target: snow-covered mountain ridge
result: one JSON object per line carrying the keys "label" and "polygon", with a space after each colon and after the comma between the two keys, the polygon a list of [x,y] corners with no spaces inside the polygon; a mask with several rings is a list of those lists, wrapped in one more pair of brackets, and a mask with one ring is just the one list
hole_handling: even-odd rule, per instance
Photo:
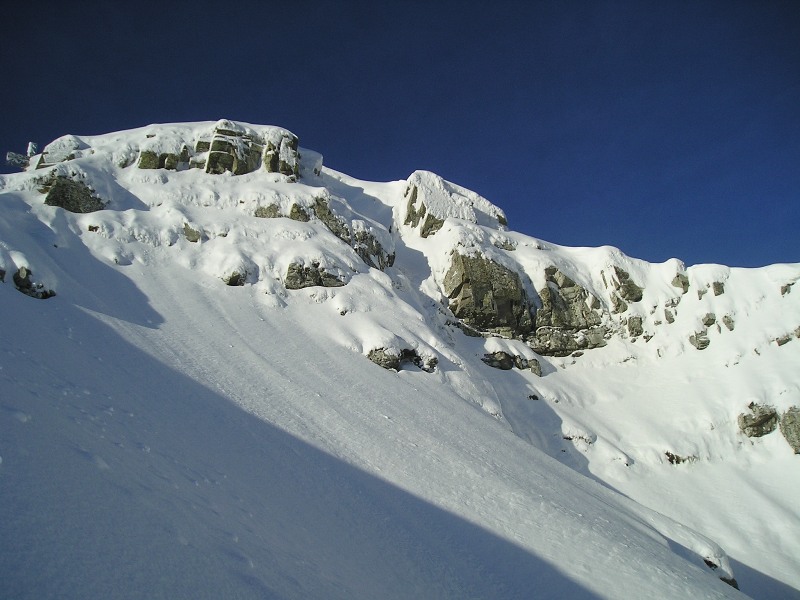
{"label": "snow-covered mountain ridge", "polygon": [[[653,264],[627,257],[615,248],[566,248],[511,231],[502,210],[477,194],[423,170],[390,183],[364,182],[323,167],[321,155],[299,147],[297,136],[281,128],[224,122],[160,125],[100,136],[64,136],[33,157],[25,173],[0,177],[0,287],[15,345],[1,374],[19,395],[32,395],[15,369],[33,369],[22,357],[77,319],[90,329],[85,342],[109,345],[107,329],[155,361],[313,447],[521,548],[558,569],[533,568],[556,587],[542,590],[541,597],[633,597],[645,589],[659,597],[719,597],[737,593],[714,580],[736,576],[744,592],[754,597],[796,594],[800,584],[800,528],[793,499],[800,490],[796,452],[800,452],[800,297],[793,286],[800,277],[800,264],[742,270],[716,265]],[[396,574],[386,563],[367,594],[354,592],[367,575],[311,576],[305,568],[263,552],[287,549],[274,527],[261,525],[262,548],[250,535],[250,576],[268,583],[276,597],[371,597]],[[430,591],[437,575],[410,576],[392,588],[399,598],[410,585],[430,590],[424,597],[464,597],[467,579],[476,597],[515,597],[537,577],[508,567],[528,560],[506,549],[483,584],[470,580],[460,562],[420,532],[390,527],[386,535],[421,536],[424,552],[445,553],[440,565],[452,580],[450,591]],[[136,353],[128,349],[99,370],[118,386],[131,391],[149,373],[119,364]],[[15,314],[47,313],[31,340]],[[363,544],[375,544],[374,519],[357,526],[350,517],[342,521],[361,530]],[[16,428],[30,412],[14,397],[6,406]],[[42,361],[49,373],[60,373],[61,354],[47,350]],[[473,536],[434,515],[431,530]],[[0,484],[15,465],[1,449]],[[197,546],[210,553],[221,541],[211,535]],[[595,566],[601,549],[614,549],[607,565]],[[624,493],[632,501],[597,485],[574,470]],[[331,543],[317,539],[298,552],[307,553]],[[355,569],[346,551],[336,569]],[[390,493],[376,491],[375,515]],[[142,433],[117,424],[119,438]],[[346,506],[358,496],[349,493],[332,498]],[[130,472],[140,457],[118,459]],[[390,515],[411,515],[407,500],[403,505]],[[218,451],[234,460],[234,453],[220,441]],[[330,493],[326,485],[306,482],[310,489]],[[586,545],[559,541],[563,532]],[[66,350],[70,336],[51,345]],[[283,580],[300,577],[297,589]]]}

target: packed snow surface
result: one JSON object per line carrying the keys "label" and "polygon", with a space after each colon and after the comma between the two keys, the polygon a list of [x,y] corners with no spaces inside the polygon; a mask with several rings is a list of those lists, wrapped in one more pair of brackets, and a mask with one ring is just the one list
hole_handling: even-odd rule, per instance
{"label": "packed snow surface", "polygon": [[[360,181],[322,166],[321,156],[301,148],[298,176],[265,172],[209,174],[201,168],[138,169],[140,152],[179,152],[214,128],[213,122],[153,126],[101,136],[65,136],[45,148],[47,167],[0,177],[0,333],[0,591],[8,598],[800,598],[800,460],[778,430],[758,439],[741,434],[736,419],[752,403],[773,405],[780,413],[800,404],[800,264],[740,270],[717,265],[651,264],[625,256],[615,248],[567,248],[508,230],[501,210],[476,194],[424,171],[388,184]],[[534,303],[551,266],[566,274],[603,308],[609,334],[604,346],[560,357],[538,356],[523,340],[465,336],[449,309],[441,285],[453,252],[481,255],[518,272]],[[106,209],[82,215],[44,204],[48,176],[81,180],[107,202]],[[403,220],[410,184],[444,226],[426,239]],[[345,285],[286,289],[292,264],[324,270]],[[375,348],[417,352],[432,373],[404,361],[399,371],[383,369],[365,357]],[[624,270],[644,291],[622,314],[612,312],[615,268]],[[490,368],[481,357],[500,351],[540,361],[542,373]],[[41,301],[19,292],[12,276],[22,268],[55,296]],[[232,134],[279,139],[281,128],[232,123]],[[393,261],[382,269],[367,264],[359,240],[378,245]],[[699,351],[688,339],[704,328],[710,345]],[[677,272],[687,277],[687,294],[670,282]],[[333,227],[321,217],[323,204],[336,217]],[[641,318],[642,334],[626,327],[632,317]],[[735,576],[741,592],[721,581]]]}

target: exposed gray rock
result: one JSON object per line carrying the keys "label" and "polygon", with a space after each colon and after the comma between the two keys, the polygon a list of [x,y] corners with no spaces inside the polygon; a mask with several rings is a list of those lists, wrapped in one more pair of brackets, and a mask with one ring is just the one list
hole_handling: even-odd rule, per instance
{"label": "exposed gray rock", "polygon": [[192,228],[188,223],[184,223],[184,227],[183,230],[185,238],[190,242],[194,243],[199,242],[202,238],[202,232],[198,230]]}
{"label": "exposed gray rock", "polygon": [[530,304],[519,274],[479,254],[474,256],[466,256],[453,252],[451,265],[444,278],[443,285],[445,294],[450,300],[450,308],[455,316],[463,321],[469,326],[483,332],[495,333],[508,337],[518,337],[527,335],[531,331],[533,324]]}
{"label": "exposed gray rock", "polygon": [[774,407],[751,402],[748,406],[751,412],[738,414],[738,424],[742,432],[749,437],[761,437],[774,431],[778,424],[778,414]]}
{"label": "exposed gray rock", "polygon": [[780,416],[780,431],[793,450],[795,454],[800,454],[800,407],[792,406]]}
{"label": "exposed gray rock", "polygon": [[159,155],[152,151],[148,150],[141,150],[139,158],[137,165],[138,168],[143,169],[155,169],[159,168]]}
{"label": "exposed gray rock", "polygon": [[528,362],[531,372],[540,378],[542,375],[542,371],[540,363],[537,359],[530,359]]}
{"label": "exposed gray rock", "polygon": [[302,207],[297,204],[292,204],[288,217],[293,220],[303,222],[308,222],[310,219],[308,212]]}
{"label": "exposed gray rock", "polygon": [[382,270],[393,265],[395,257],[394,253],[387,253],[380,243],[375,235],[366,229],[357,229],[354,234],[352,242],[352,246],[361,259],[369,266]]}
{"label": "exposed gray rock", "polygon": [[725,289],[724,287],[724,283],[722,282],[714,281],[712,284],[712,289],[714,296],[718,296],[724,294]]}
{"label": "exposed gray rock", "polygon": [[555,267],[548,267],[545,271],[546,286],[538,292],[543,305],[536,313],[536,333],[529,341],[530,346],[538,353],[544,355],[566,356],[576,351],[605,345],[605,328],[600,326],[602,318],[598,308],[599,304],[588,292]]}
{"label": "exposed gray rock", "polygon": [[733,318],[729,315],[725,315],[722,319],[723,324],[724,324],[729,331],[733,331],[734,329],[734,322]]}
{"label": "exposed gray rock", "polygon": [[643,294],[643,288],[639,287],[636,283],[632,281],[629,274],[615,265],[614,270],[616,277],[612,281],[621,298],[627,302],[637,302],[642,300]]}
{"label": "exposed gray rock", "polygon": [[247,273],[241,273],[237,271],[234,271],[228,275],[223,277],[223,281],[229,286],[235,287],[244,285],[247,277]]}
{"label": "exposed gray rock", "polygon": [[699,350],[704,350],[710,345],[710,341],[707,334],[707,330],[702,330],[704,331],[697,332],[689,337],[689,342]]}
{"label": "exposed gray rock", "polygon": [[511,370],[515,365],[514,356],[504,351],[499,351],[492,353],[488,353],[483,356],[481,360],[491,367],[503,370]]}
{"label": "exposed gray rock", "polygon": [[399,353],[394,350],[380,347],[369,351],[367,358],[385,369],[399,371],[405,362],[413,364],[422,370],[430,373],[434,371],[438,363],[438,358],[434,357],[421,358],[415,349],[402,349]]}
{"label": "exposed gray rock", "polygon": [[677,273],[673,279],[671,283],[674,287],[682,288],[684,294],[688,292],[689,286],[689,280],[685,273]]}
{"label": "exposed gray rock", "polygon": [[94,191],[82,182],[59,176],[54,179],[45,199],[46,205],[59,207],[74,213],[89,213],[104,209],[106,205],[104,201],[95,195]]}
{"label": "exposed gray rock", "polygon": [[536,313],[536,327],[554,327],[574,331],[588,329],[601,324],[601,315],[590,307],[591,302],[590,295],[587,291],[561,272],[555,267],[549,267],[544,271],[547,285],[538,292],[543,305]]}
{"label": "exposed gray rock", "polygon": [[410,185],[407,189],[405,195],[407,199],[407,205],[406,216],[404,223],[412,227],[416,228],[422,219],[422,225],[420,229],[420,233],[421,237],[425,238],[436,233],[445,224],[443,220],[429,213],[427,208],[424,203],[418,200],[418,189],[416,185]]}
{"label": "exposed gray rock", "polygon": [[278,218],[282,216],[280,211],[280,207],[276,204],[271,204],[267,206],[261,206],[257,207],[254,213],[254,217],[265,218]]}
{"label": "exposed gray rock", "polygon": [[716,317],[714,313],[707,313],[702,317],[702,322],[706,327],[710,327],[712,325],[716,323]]}
{"label": "exposed gray rock", "polygon": [[698,299],[702,299],[704,295],[708,292],[708,289],[706,288],[699,288],[697,292]]}
{"label": "exposed gray rock", "polygon": [[323,198],[316,198],[314,206],[314,212],[317,218],[324,223],[335,236],[350,246],[352,239],[351,231],[344,219],[335,214],[330,208],[328,202]]}
{"label": "exposed gray rock", "polygon": [[[249,129],[229,120],[222,120],[217,122],[211,135],[195,141],[195,153],[208,152],[204,166],[206,173],[219,174],[230,172],[236,176],[256,171],[261,164],[267,172],[279,173],[296,178],[299,169],[298,140],[292,133],[277,128],[267,133],[267,140]],[[169,168],[182,162],[189,162],[191,166],[200,166],[201,162],[189,156],[188,147],[181,151],[181,155],[159,157],[159,162],[166,161],[159,166]],[[152,158],[147,160],[152,163]]]}
{"label": "exposed gray rock", "polygon": [[793,286],[795,282],[791,282],[781,286],[780,291],[781,291],[781,295],[785,295],[791,292],[792,286]]}
{"label": "exposed gray rock", "polygon": [[665,455],[669,463],[676,465],[684,463],[690,463],[698,461],[698,457],[693,455],[686,456],[682,456],[671,452],[666,450]]}
{"label": "exposed gray rock", "polygon": [[297,263],[291,263],[288,268],[284,282],[285,288],[295,290],[314,286],[333,287],[341,287],[346,283],[334,275],[326,272],[324,268],[321,268],[317,262],[312,262],[312,266],[308,267]]}
{"label": "exposed gray rock", "polygon": [[377,348],[369,351],[367,357],[369,360],[385,369],[394,370],[400,370],[400,354],[385,348]]}
{"label": "exposed gray rock", "polygon": [[637,337],[643,335],[642,316],[633,316],[628,318],[627,326],[629,335],[632,337]]}
{"label": "exposed gray rock", "polygon": [[776,342],[778,346],[782,346],[788,343],[792,340],[792,338],[791,334],[787,334],[780,337],[776,338]]}
{"label": "exposed gray rock", "polygon": [[670,324],[674,323],[675,319],[675,317],[673,311],[668,308],[664,309],[665,320]]}
{"label": "exposed gray rock", "polygon": [[[46,289],[42,283],[32,281],[32,272],[25,267],[21,267],[13,274],[13,281],[17,290],[30,297],[38,299],[46,299],[57,295],[53,290]],[[5,276],[5,272],[3,272],[3,277]]]}

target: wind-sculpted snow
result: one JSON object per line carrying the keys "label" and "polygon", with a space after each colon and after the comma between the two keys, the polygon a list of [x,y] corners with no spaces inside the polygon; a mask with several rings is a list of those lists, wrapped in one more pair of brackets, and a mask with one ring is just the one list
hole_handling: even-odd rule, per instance
{"label": "wind-sculpted snow", "polygon": [[[717,598],[742,596],[719,579],[735,580],[749,597],[796,597],[800,592],[800,526],[793,500],[800,492],[797,456],[784,438],[800,403],[800,291],[800,264],[741,270],[717,265],[652,264],[625,256],[616,248],[567,248],[509,230],[501,210],[471,191],[424,171],[388,184],[360,181],[322,166],[321,156],[297,146],[297,169],[284,169],[294,135],[280,128],[221,121],[148,127],[100,136],[67,136],[47,146],[24,173],[0,177],[0,331],[5,339],[0,370],[0,578],[13,597],[544,598]],[[83,214],[44,203],[54,176],[81,182],[106,208]],[[786,420],[759,438],[745,436],[737,422],[751,403],[773,407]],[[30,281],[56,294],[42,299],[26,295],[12,275],[31,272]],[[210,152],[228,152],[230,169],[199,168]],[[211,150],[214,134],[232,139],[225,150]],[[540,340],[562,344],[550,353]],[[462,310],[455,301],[482,305]]]}

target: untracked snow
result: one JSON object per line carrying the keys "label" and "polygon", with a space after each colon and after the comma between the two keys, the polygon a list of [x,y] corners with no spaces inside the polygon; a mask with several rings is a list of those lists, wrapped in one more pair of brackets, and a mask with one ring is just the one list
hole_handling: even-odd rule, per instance
{"label": "untracked snow", "polygon": [[[657,266],[624,256],[614,248],[567,248],[525,236],[498,223],[503,211],[477,195],[424,171],[391,183],[362,182],[322,166],[321,156],[301,148],[299,177],[263,172],[214,175],[199,169],[139,169],[134,161],[141,150],[172,152],[206,133],[214,123],[161,125],[94,137],[68,136],[48,146],[53,167],[0,177],[0,335],[0,597],[16,598],[797,598],[800,585],[799,459],[777,431],[762,438],[745,438],[735,422],[751,401],[785,410],[800,403],[800,340],[790,336],[800,324],[800,289],[781,292],[800,278],[800,265],[779,265],[751,271],[707,264],[686,268],[676,259]],[[609,307],[611,269],[621,266],[645,291],[624,316],[640,316],[649,338],[615,333],[605,346],[562,358],[537,356],[522,340],[466,336],[455,324],[441,286],[452,251],[480,254],[522,273],[530,298],[545,284],[544,268],[555,266]],[[80,215],[44,204],[42,181],[50,172],[83,181],[108,203],[105,210]],[[350,231],[368,233],[394,260],[382,270],[366,264],[355,241],[342,239],[313,212],[323,201]],[[402,217],[412,183],[444,224],[426,239]],[[344,286],[285,289],[291,264],[312,265],[340,278]],[[436,367],[427,372],[406,361],[399,371],[383,369],[365,357],[374,348],[413,352]],[[492,369],[480,359],[499,350],[541,362],[542,374]],[[711,327],[709,348],[698,350],[687,341],[709,311],[735,320],[735,328]],[[11,275],[22,267],[55,296],[41,301],[18,292]],[[691,284],[666,328],[663,313],[680,293],[669,279],[683,271]],[[242,130],[268,135],[280,128],[241,124]],[[724,280],[725,294],[696,294]],[[278,207],[276,219],[254,216],[266,207]],[[292,206],[309,213],[308,220],[289,219]],[[670,465],[666,452],[693,459]],[[719,579],[736,577],[741,593]],[[225,285],[236,272],[244,285]]]}

